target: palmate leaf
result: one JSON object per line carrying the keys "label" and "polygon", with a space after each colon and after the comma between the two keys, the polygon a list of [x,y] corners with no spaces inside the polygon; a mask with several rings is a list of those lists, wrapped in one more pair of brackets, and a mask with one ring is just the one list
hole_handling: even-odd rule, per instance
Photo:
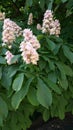
{"label": "palmate leaf", "polygon": [[38,78],[37,91],[37,98],[40,104],[48,109],[49,107],[52,103],[52,94],[50,90],[47,86],[43,81],[42,79]]}
{"label": "palmate leaf", "polygon": [[34,78],[31,78],[27,80],[24,86],[23,88],[22,86],[22,89],[14,94],[12,98],[12,105],[14,109],[18,109],[20,103],[27,94],[31,83],[33,79]]}

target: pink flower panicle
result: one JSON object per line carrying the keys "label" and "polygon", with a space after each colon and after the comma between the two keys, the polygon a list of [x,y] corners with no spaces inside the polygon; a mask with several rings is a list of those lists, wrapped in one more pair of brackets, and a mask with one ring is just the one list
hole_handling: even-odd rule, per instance
{"label": "pink flower panicle", "polygon": [[23,32],[24,41],[27,42],[27,41],[31,43],[34,49],[35,47],[36,50],[40,48],[40,44],[39,41],[38,41],[36,36],[34,35],[33,34],[31,30],[29,29],[24,29]]}
{"label": "pink flower panicle", "polygon": [[59,20],[56,19],[54,20],[53,14],[51,10],[47,10],[44,15],[44,17],[42,27],[42,33],[49,33],[50,35],[54,35],[59,36],[60,32],[60,28],[61,30]]}
{"label": "pink flower panicle", "polygon": [[6,55],[5,59],[7,60],[7,64],[10,65],[11,65],[11,59],[15,56],[9,51],[8,51],[4,54]]}
{"label": "pink flower panicle", "polygon": [[23,32],[23,36],[26,42],[27,41],[28,41],[32,38],[33,34],[31,30],[29,29],[24,29]]}
{"label": "pink flower panicle", "polygon": [[8,18],[4,20],[3,30],[2,37],[3,43],[5,43],[9,46],[12,45],[13,41],[15,41],[16,36],[19,36],[21,31],[21,29],[16,23],[12,21]]}
{"label": "pink flower panicle", "polygon": [[33,24],[33,15],[34,14],[30,13],[28,19],[28,23],[26,24],[31,25]]}
{"label": "pink flower panicle", "polygon": [[35,49],[33,48],[32,44],[28,43],[30,42],[25,42],[23,41],[20,45],[20,51],[22,51],[22,54],[21,54],[23,58],[23,59],[26,63],[27,64],[31,64],[29,63],[36,64],[37,64],[37,62],[39,58],[39,56]]}
{"label": "pink flower panicle", "polygon": [[26,29],[23,31],[24,41],[21,42],[20,47],[20,51],[22,52],[21,56],[22,54],[23,60],[27,63],[25,64],[30,64],[31,63],[36,65],[38,60],[39,60],[39,56],[36,50],[39,48],[40,48],[40,44],[35,35],[33,35],[32,31],[30,29]]}

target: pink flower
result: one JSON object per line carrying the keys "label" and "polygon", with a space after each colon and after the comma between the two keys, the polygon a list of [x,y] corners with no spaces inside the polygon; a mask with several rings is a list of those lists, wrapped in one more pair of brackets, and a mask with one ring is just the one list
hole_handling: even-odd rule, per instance
{"label": "pink flower", "polygon": [[50,10],[46,10],[45,14],[44,15],[44,19],[51,18],[53,18],[52,11]]}
{"label": "pink flower", "polygon": [[15,56],[9,51],[8,51],[4,54],[6,55],[5,59],[7,60],[7,64],[10,65],[11,63],[11,59]]}
{"label": "pink flower", "polygon": [[24,29],[23,32],[23,36],[26,42],[27,41],[31,39],[33,35],[31,30],[29,29]]}

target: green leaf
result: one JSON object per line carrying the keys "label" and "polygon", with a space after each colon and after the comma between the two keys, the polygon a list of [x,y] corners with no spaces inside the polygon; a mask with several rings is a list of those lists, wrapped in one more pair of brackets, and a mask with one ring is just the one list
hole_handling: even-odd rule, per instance
{"label": "green leaf", "polygon": [[0,56],[0,64],[6,64],[6,61],[4,57]]}
{"label": "green leaf", "polygon": [[68,65],[62,64],[63,67],[66,75],[71,76],[73,76],[73,71]]}
{"label": "green leaf", "polygon": [[23,83],[24,77],[24,73],[20,73],[20,75],[19,73],[15,79],[14,78],[13,85],[12,86],[13,90],[18,91],[21,89]]}
{"label": "green leaf", "polygon": [[71,76],[73,76],[73,72],[69,65],[67,65],[61,62],[58,62],[57,65],[61,72],[62,72],[66,75]]}
{"label": "green leaf", "polygon": [[54,50],[56,46],[55,43],[48,38],[46,36],[46,40],[48,44],[48,48],[52,51]]}
{"label": "green leaf", "polygon": [[42,70],[45,68],[46,64],[45,60],[41,58],[39,61],[39,68]]}
{"label": "green leaf", "polygon": [[54,0],[50,0],[49,4],[48,5],[48,9],[51,10],[52,8],[52,7]]}
{"label": "green leaf", "polygon": [[28,7],[32,6],[33,1],[31,0],[26,0],[26,7]]}
{"label": "green leaf", "polygon": [[54,50],[54,54],[56,55],[59,51],[61,46],[60,42],[59,44],[56,44],[56,46]]}
{"label": "green leaf", "polygon": [[48,78],[49,79],[43,78],[48,87],[52,89],[52,90],[58,94],[61,94],[61,89],[53,82]]}
{"label": "green leaf", "polygon": [[53,62],[49,60],[49,64],[50,70],[53,70],[54,72],[55,68],[54,62]]}
{"label": "green leaf", "polygon": [[70,62],[73,63],[73,52],[71,52],[68,46],[64,45],[63,46],[63,50],[64,54],[67,58],[67,60],[68,58]]}
{"label": "green leaf", "polygon": [[32,105],[37,106],[39,105],[39,103],[37,99],[36,92],[37,92],[35,88],[31,88],[28,93],[27,97],[29,101]]}
{"label": "green leaf", "polygon": [[56,62],[56,64],[59,70],[60,70],[61,76],[60,78],[59,76],[59,82],[63,89],[64,87],[65,91],[68,87],[68,82],[66,76],[65,71],[63,67],[61,62]]}
{"label": "green leaf", "polygon": [[45,109],[45,111],[43,113],[43,119],[45,122],[48,121],[49,117],[50,119],[50,114],[49,110]]}
{"label": "green leaf", "polygon": [[14,109],[18,109],[20,103],[27,94],[31,83],[33,79],[34,78],[31,78],[27,80],[24,86],[24,87],[21,88],[21,90],[15,93],[12,98],[12,105]]}
{"label": "green leaf", "polygon": [[37,98],[40,104],[48,109],[49,107],[52,103],[52,95],[50,90],[47,86],[43,81],[42,79],[38,78],[38,83],[37,88],[38,86],[37,93]]}
{"label": "green leaf", "polygon": [[9,77],[13,77],[16,73],[18,70],[18,66],[13,66],[15,65],[9,67],[8,75]]}
{"label": "green leaf", "polygon": [[8,113],[8,108],[6,103],[0,96],[0,125],[4,124],[3,123],[3,120],[7,117]]}
{"label": "green leaf", "polygon": [[0,67],[0,80],[2,76],[2,67]]}
{"label": "green leaf", "polygon": [[13,0],[14,4],[16,1],[17,0]]}
{"label": "green leaf", "polygon": [[60,0],[64,3],[68,1],[69,0]]}
{"label": "green leaf", "polygon": [[42,10],[44,8],[45,4],[45,0],[40,0],[40,4],[39,4]]}
{"label": "green leaf", "polygon": [[57,73],[55,72],[51,72],[49,73],[48,74],[48,79],[55,83],[57,82]]}
{"label": "green leaf", "polygon": [[20,57],[20,55],[15,55],[11,60],[11,64],[18,62],[18,60]]}
{"label": "green leaf", "polygon": [[7,67],[3,68],[3,69],[1,81],[2,86],[6,88],[7,89],[9,89],[12,83],[12,79],[13,78],[9,77],[8,73],[9,71],[9,67]]}
{"label": "green leaf", "polygon": [[67,104],[67,103],[66,99],[62,96],[60,97],[58,97],[58,111],[59,117],[60,119],[64,119],[65,115],[65,107]]}

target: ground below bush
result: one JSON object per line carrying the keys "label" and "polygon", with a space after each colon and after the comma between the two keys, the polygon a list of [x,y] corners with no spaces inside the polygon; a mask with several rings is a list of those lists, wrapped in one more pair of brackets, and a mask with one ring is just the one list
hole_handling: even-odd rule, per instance
{"label": "ground below bush", "polygon": [[61,120],[56,118],[52,119],[45,123],[40,119],[39,119],[33,123],[30,129],[28,130],[73,130],[73,115],[69,114],[67,114],[64,120]]}

